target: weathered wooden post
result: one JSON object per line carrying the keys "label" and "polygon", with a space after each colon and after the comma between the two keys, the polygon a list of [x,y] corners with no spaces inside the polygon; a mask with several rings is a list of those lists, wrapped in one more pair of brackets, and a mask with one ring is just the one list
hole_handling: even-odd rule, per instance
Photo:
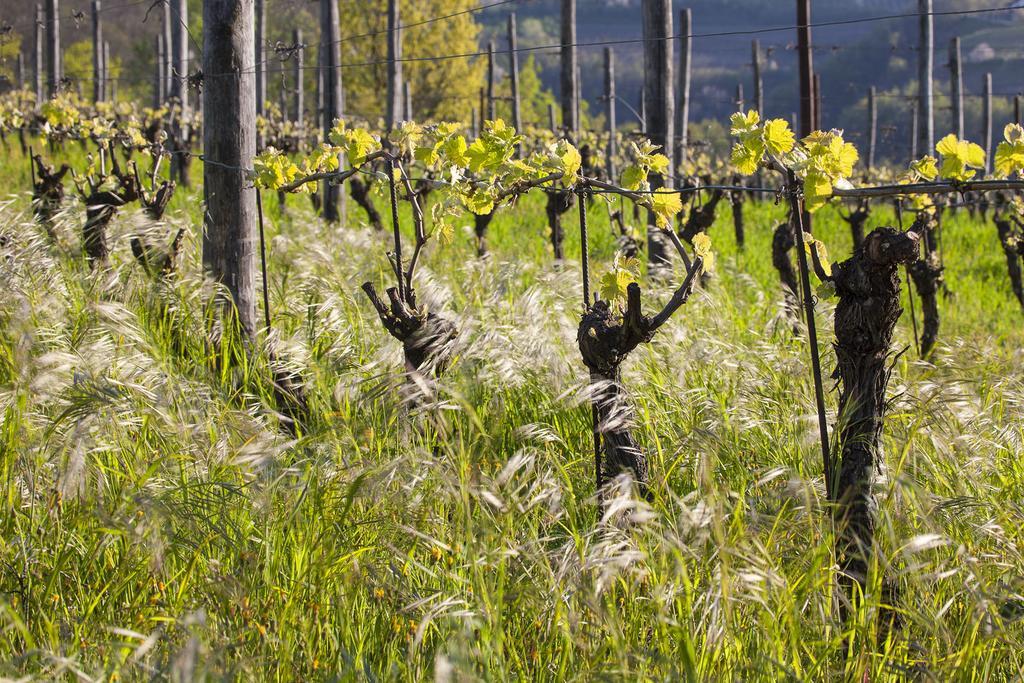
{"label": "weathered wooden post", "polygon": [[20,52],[16,55],[15,76],[18,90],[22,90],[25,86],[25,70],[23,53],[19,51]]}
{"label": "weathered wooden post", "polygon": [[92,28],[92,55],[93,77],[93,97],[95,103],[104,100],[104,91],[103,46],[102,27],[100,14],[101,10],[101,0],[92,0],[91,6]]}
{"label": "weathered wooden post", "polygon": [[165,77],[164,90],[165,99],[169,97],[172,86],[174,66],[172,52],[172,25],[170,0],[161,0],[162,14],[162,27],[164,46],[164,79]]}
{"label": "weathered wooden post", "polygon": [[165,88],[166,82],[164,70],[166,65],[165,54],[164,36],[162,31],[156,35],[155,47],[156,57],[154,77],[154,101],[153,108],[156,109],[160,108],[166,100],[166,93]]}
{"label": "weathered wooden post", "polygon": [[760,44],[757,39],[752,42],[752,61],[754,96],[754,102],[755,108],[762,117],[764,117],[764,99]]}
{"label": "weathered wooden post", "polygon": [[250,167],[256,151],[254,48],[254,0],[203,0],[203,71],[217,80],[203,88],[204,108],[204,150],[208,159],[217,163],[204,163],[204,185],[206,189],[205,229],[203,243],[203,263],[214,279],[223,284],[231,296],[241,327],[250,338],[254,338],[258,323],[256,308],[255,229],[256,223],[255,191],[245,169]]}
{"label": "weathered wooden post", "polygon": [[918,155],[919,129],[920,119],[918,101],[911,101],[910,110],[911,119],[910,124],[910,160],[911,162],[917,159]]}
{"label": "weathered wooden post", "polygon": [[877,113],[876,90],[876,86],[870,86],[868,96],[868,147],[867,166],[870,171],[875,167],[875,159],[877,139]]}
{"label": "weathered wooden post", "polygon": [[258,116],[264,115],[267,96],[267,75],[265,50],[266,42],[266,0],[255,0],[255,30],[254,47],[256,112]]}
{"label": "weathered wooden post", "polygon": [[[189,109],[189,96],[187,84],[188,65],[188,0],[170,0],[171,39],[170,50],[171,75],[168,99],[175,102],[180,106],[182,115],[186,115]],[[190,160],[187,154],[188,148],[187,140],[190,132],[176,119],[172,124],[172,139],[176,152],[171,161],[172,177],[176,177],[186,187],[190,185]]]}
{"label": "weathered wooden post", "polygon": [[37,106],[41,103],[44,97],[43,82],[44,44],[43,30],[45,21],[43,7],[41,3],[36,4],[34,33],[33,56],[33,88],[35,93]]}
{"label": "weathered wooden post", "polygon": [[736,87],[736,96],[735,103],[736,111],[743,111],[745,103],[743,83],[738,83]]}
{"label": "weathered wooden post", "polygon": [[46,53],[47,75],[47,91],[50,97],[56,95],[59,89],[62,75],[61,70],[60,27],[59,0],[46,0]]}
{"label": "weathered wooden post", "polygon": [[578,109],[576,101],[579,90],[577,84],[578,73],[576,44],[577,40],[576,23],[576,0],[562,0],[561,9],[561,38],[560,91],[562,115],[562,124],[567,134],[574,140],[578,131],[579,123],[577,116]]}
{"label": "weathered wooden post", "polygon": [[813,60],[811,46],[810,7],[810,0],[797,0],[798,45],[800,89],[800,100],[799,137],[807,137],[812,131],[816,120],[814,108],[815,103],[813,89]]}
{"label": "weathered wooden post", "polygon": [[[340,67],[340,25],[339,6],[337,0],[321,0],[321,41],[320,48],[322,63],[322,84],[321,89],[323,100],[322,128],[326,140],[335,120],[343,116],[344,99],[342,85],[342,73]],[[324,182],[322,192],[322,209],[325,220],[332,223],[340,221],[345,214],[345,195],[341,187]]]}
{"label": "weathered wooden post", "polygon": [[556,112],[555,107],[553,103],[549,103],[548,107],[548,111],[549,127],[553,132],[557,133],[558,131]]}
{"label": "weathered wooden post", "polygon": [[109,41],[104,41],[104,55],[103,59],[104,65],[104,71],[105,99],[107,98],[113,102],[117,101],[117,81],[113,79],[112,75],[111,60],[111,53]]}
{"label": "weathered wooden post", "polygon": [[402,104],[402,97],[401,84],[403,80],[402,57],[402,40],[400,23],[399,0],[388,0],[387,27],[388,42],[387,47],[387,87],[386,126],[389,131],[393,129],[401,118]]}
{"label": "weathered wooden post", "polygon": [[[523,127],[520,93],[518,47],[517,36],[517,20],[515,12],[511,12],[508,17],[507,36],[509,47],[509,60],[511,95],[512,122],[516,131],[522,133]],[[520,145],[520,156],[523,151]]]}
{"label": "weathered wooden post", "polygon": [[639,122],[640,134],[646,136],[648,133],[648,111],[646,91],[644,87],[641,87],[639,95],[639,114],[640,112]]}
{"label": "weathered wooden post", "polygon": [[604,50],[604,77],[607,130],[609,137],[609,141],[607,149],[606,167],[609,181],[615,183],[617,178],[615,162],[617,139],[616,110],[617,106],[615,88],[615,73],[614,50],[607,46]]}
{"label": "weathered wooden post", "polygon": [[983,94],[983,145],[986,155],[985,174],[991,173],[992,165],[991,153],[992,149],[993,129],[993,117],[992,98],[993,94],[992,75],[990,72],[985,75]]}
{"label": "weathered wooden post", "polygon": [[300,28],[293,31],[293,44],[297,46],[294,57],[293,68],[293,76],[295,83],[293,110],[294,119],[300,130],[304,130],[304,66],[305,46],[303,43],[303,34]]}
{"label": "weathered wooden post", "polygon": [[822,104],[822,92],[820,74],[814,73],[812,84],[814,103],[814,121],[813,128],[816,130],[822,130],[823,125],[822,122],[823,109]]}
{"label": "weathered wooden post", "polygon": [[934,53],[934,35],[933,0],[918,0],[918,5],[920,24],[920,37],[918,55],[918,113],[919,117],[917,149],[924,154],[930,154],[934,147],[934,114],[933,91]]}
{"label": "weathered wooden post", "polygon": [[[674,155],[674,122],[673,53],[672,0],[642,0],[644,51],[644,90],[649,106],[647,125],[647,133],[653,144],[660,146],[669,160],[668,166],[669,172],[664,175],[652,174],[650,178],[652,190],[673,187],[671,171],[675,166],[672,160]],[[666,265],[670,259],[670,248],[660,230],[655,226],[653,214],[648,212],[648,262],[656,266]]]}
{"label": "weathered wooden post", "polygon": [[494,61],[495,55],[495,46],[494,41],[489,41],[487,51],[487,69],[486,74],[487,78],[486,103],[486,119],[492,121],[496,119],[495,83]]}
{"label": "weathered wooden post", "polygon": [[954,37],[951,41],[949,51],[949,66],[950,70],[953,129],[959,139],[963,139],[965,134],[964,117],[963,79],[961,53],[961,42],[959,37]]}
{"label": "weathered wooden post", "polygon": [[1014,95],[1014,120],[1016,124],[1021,125],[1021,95]]}
{"label": "weathered wooden post", "polygon": [[409,81],[403,81],[403,121],[415,121],[414,117],[411,88]]}
{"label": "weathered wooden post", "polygon": [[679,95],[679,106],[677,112],[677,119],[676,158],[677,166],[680,171],[688,158],[688,129],[690,102],[692,41],[692,12],[690,8],[685,8],[680,11],[680,18],[681,24],[679,33],[681,44],[678,79]]}

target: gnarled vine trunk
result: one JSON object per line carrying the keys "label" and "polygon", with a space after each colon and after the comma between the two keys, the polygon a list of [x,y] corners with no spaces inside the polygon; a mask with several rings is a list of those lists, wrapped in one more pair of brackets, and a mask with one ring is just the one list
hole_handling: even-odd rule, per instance
{"label": "gnarled vine trunk", "polygon": [[546,211],[555,260],[564,260],[564,233],[560,217],[575,205],[575,195],[571,190],[562,190],[553,190],[547,193]]}
{"label": "gnarled vine trunk", "polygon": [[901,314],[899,266],[917,258],[919,239],[914,232],[902,233],[891,227],[883,227],[872,231],[851,258],[834,267],[832,278],[838,298],[835,314],[836,351],[838,362],[836,373],[841,385],[839,408],[841,458],[836,489],[837,555],[842,576],[841,582],[852,597],[855,584],[863,590],[874,543],[877,504],[872,489],[873,480],[882,460],[881,440],[889,374],[887,367],[894,328]]}
{"label": "gnarled vine trunk", "polygon": [[646,457],[632,433],[630,423],[631,411],[621,379],[620,368],[627,355],[641,343],[649,341],[653,334],[650,319],[639,313],[640,289],[635,283],[630,286],[629,295],[636,303],[630,305],[626,316],[620,321],[612,312],[608,302],[598,301],[584,314],[578,330],[577,341],[584,363],[590,371],[591,382],[595,385],[595,395],[592,399],[597,411],[597,428],[601,438],[601,463],[598,473],[598,487],[622,474],[629,474],[636,483],[641,495],[648,496],[648,470]]}
{"label": "gnarled vine trunk", "polygon": [[357,177],[353,177],[348,180],[351,195],[355,201],[366,213],[371,225],[375,231],[383,231],[384,228],[381,215],[374,204],[370,196],[370,185]]}
{"label": "gnarled vine trunk", "polygon": [[1007,263],[1008,273],[1012,290],[1020,305],[1024,308],[1024,284],[1022,280],[1021,258],[1024,251],[1024,241],[1020,232],[1014,229],[1014,225],[1009,216],[1001,212],[996,214],[995,221],[1000,241]]}
{"label": "gnarled vine trunk", "polygon": [[494,213],[493,212],[486,214],[474,214],[474,229],[477,242],[477,255],[481,257],[485,256],[488,252],[486,236],[489,225],[493,219]]}
{"label": "gnarled vine trunk", "polygon": [[790,252],[795,246],[795,238],[791,221],[779,224],[774,231],[772,245],[772,263],[778,272],[784,288],[784,299],[787,315],[795,319],[799,317],[799,288],[796,271],[790,257]]}

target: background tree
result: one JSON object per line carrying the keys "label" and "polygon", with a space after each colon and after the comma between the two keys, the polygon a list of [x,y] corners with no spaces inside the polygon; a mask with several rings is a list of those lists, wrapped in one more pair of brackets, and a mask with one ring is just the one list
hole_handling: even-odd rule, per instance
{"label": "background tree", "polygon": [[[346,109],[350,114],[375,117],[383,115],[384,98],[379,86],[386,81],[386,0],[340,0],[342,23],[342,63],[370,63],[370,66],[345,70]],[[411,89],[414,110],[417,119],[469,120],[484,78],[485,58],[468,58],[437,61],[410,61],[403,64],[404,76]],[[452,3],[448,0],[419,0],[402,4],[401,24],[410,26],[403,31],[403,54],[405,58],[418,58],[479,51],[479,27],[472,14],[463,14],[440,21],[419,26],[412,25],[431,18],[452,13]],[[356,36],[369,33],[376,34],[346,40],[346,36]]]}

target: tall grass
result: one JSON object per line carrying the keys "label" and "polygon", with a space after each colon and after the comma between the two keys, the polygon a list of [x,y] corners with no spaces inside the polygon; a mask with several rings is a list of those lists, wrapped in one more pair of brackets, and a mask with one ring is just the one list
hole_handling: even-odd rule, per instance
{"label": "tall grass", "polygon": [[[849,625],[839,620],[806,348],[782,317],[781,293],[770,264],[771,230],[784,211],[768,202],[749,208],[747,250],[736,252],[727,207],[711,233],[721,257],[718,274],[625,369],[638,435],[651,457],[653,502],[646,504],[620,489],[609,500],[604,524],[596,519],[587,378],[574,344],[580,301],[578,236],[569,228],[566,264],[551,264],[540,199],[531,197],[492,223],[491,258],[477,260],[469,223],[451,245],[430,247],[419,284],[420,299],[457,317],[461,331],[457,361],[432,396],[410,403],[398,345],[385,333],[357,286],[365,279],[384,280],[386,238],[359,227],[327,228],[296,198],[283,219],[268,200],[273,339],[244,354],[229,327],[219,331],[199,262],[198,194],[177,197],[164,227],[127,212],[114,221],[112,268],[91,274],[78,250],[82,208],[73,204],[56,220],[56,245],[32,219],[24,193],[0,203],[0,414],[0,677],[85,680],[226,678],[300,680],[400,679],[859,680],[1015,680],[1024,672],[1024,496],[1024,381],[1021,318],[1006,281],[995,229],[960,215],[947,221],[943,244],[953,296],[941,301],[944,325],[935,364],[916,361],[912,349],[895,359],[885,472],[879,474],[881,551],[865,604]],[[279,427],[269,379],[269,344],[309,382],[311,415],[307,433],[290,440]],[[132,262],[127,236],[143,229],[167,236],[181,224],[190,227],[178,276],[156,283]],[[881,575],[896,577],[905,626],[878,640]],[[615,248],[603,206],[591,207],[596,269],[606,268]],[[828,209],[814,226],[837,258],[849,250],[849,235]],[[832,371],[830,304],[819,305],[825,370]],[[898,333],[901,346],[914,344],[906,315]],[[672,282],[654,283],[652,297],[668,297]],[[12,179],[20,162],[14,154],[0,176]]]}

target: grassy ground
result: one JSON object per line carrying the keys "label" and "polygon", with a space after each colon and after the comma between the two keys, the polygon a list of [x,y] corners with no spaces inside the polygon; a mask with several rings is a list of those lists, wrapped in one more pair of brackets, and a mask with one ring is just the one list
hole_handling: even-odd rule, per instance
{"label": "grassy ground", "polygon": [[[833,603],[831,529],[825,509],[806,346],[781,317],[781,291],[770,262],[771,230],[784,212],[769,201],[749,209],[747,250],[736,251],[727,206],[712,232],[719,258],[718,276],[626,364],[638,434],[651,459],[654,500],[649,507],[620,492],[609,505],[612,524],[596,525],[586,375],[574,344],[581,297],[574,215],[568,214],[567,263],[553,265],[539,197],[530,197],[492,223],[492,258],[477,260],[468,224],[449,247],[430,246],[419,283],[420,297],[458,318],[459,357],[433,401],[410,408],[397,343],[385,333],[358,287],[366,278],[384,282],[386,238],[358,227],[327,229],[297,197],[283,219],[269,197],[271,303],[277,346],[310,382],[311,433],[293,441],[277,427],[264,354],[241,366],[217,363],[206,341],[211,289],[200,277],[199,193],[178,193],[164,227],[129,212],[115,221],[111,270],[90,274],[78,250],[82,208],[74,204],[57,220],[55,246],[29,212],[27,163],[13,150],[0,164],[7,199],[0,203],[0,231],[9,242],[0,255],[0,477],[0,676],[105,680],[221,678],[300,680],[400,679],[857,680],[1019,680],[1024,669],[1022,419],[1024,412],[1021,312],[1011,295],[994,226],[948,217],[943,243],[952,295],[942,300],[943,330],[935,365],[917,361],[912,348],[894,361],[881,500],[881,568],[899,581],[905,628],[875,646],[876,590],[847,631]],[[143,230],[166,236],[181,224],[189,227],[181,273],[170,285],[154,283],[133,264],[127,236]],[[615,247],[601,203],[590,209],[596,272],[607,268]],[[836,259],[849,252],[848,230],[829,209],[814,224]],[[825,369],[831,373],[831,305],[823,301],[819,315]],[[672,284],[644,287],[648,311],[667,298]],[[914,342],[907,315],[897,331],[897,351]],[[841,660],[843,638],[853,638],[853,658]],[[871,227],[893,216],[879,208]]]}

